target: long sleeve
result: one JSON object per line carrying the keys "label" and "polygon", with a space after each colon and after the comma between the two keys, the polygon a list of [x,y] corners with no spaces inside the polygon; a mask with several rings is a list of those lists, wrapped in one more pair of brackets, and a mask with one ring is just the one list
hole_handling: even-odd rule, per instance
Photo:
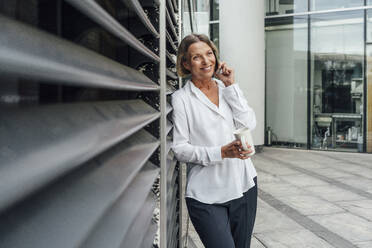
{"label": "long sleeve", "polygon": [[252,108],[248,105],[247,101],[244,96],[243,93],[236,83],[223,89],[223,94],[224,98],[229,105],[232,110],[234,122],[237,129],[240,128],[246,127],[252,130],[256,127],[256,117],[254,112]]}
{"label": "long sleeve", "polygon": [[188,162],[202,165],[207,166],[211,163],[223,160],[222,159],[221,154],[221,146],[214,146],[210,147],[200,146],[191,145],[189,139],[190,129],[189,124],[187,119],[185,106],[181,97],[179,94],[174,93],[172,97],[173,115],[172,113],[174,129],[173,130],[173,142],[172,149],[177,159],[182,162]]}

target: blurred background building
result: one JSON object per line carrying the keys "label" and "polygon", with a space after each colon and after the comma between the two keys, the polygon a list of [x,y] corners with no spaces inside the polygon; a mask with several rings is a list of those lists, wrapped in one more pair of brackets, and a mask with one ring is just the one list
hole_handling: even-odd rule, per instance
{"label": "blurred background building", "polygon": [[371,51],[371,27],[370,22],[372,1],[352,0],[323,1],[319,0],[266,0],[265,5],[266,86],[266,129],[270,128],[273,135],[272,144],[284,147],[321,150],[329,150],[359,152],[372,152],[372,118],[371,67],[370,63]]}
{"label": "blurred background building", "polygon": [[370,69],[371,45],[371,25],[372,1],[356,0],[329,1],[311,0],[277,0],[255,1],[235,1],[234,4],[222,0],[210,2],[210,26],[209,33],[212,39],[216,41],[220,48],[221,58],[229,63],[236,69],[237,79],[257,114],[258,126],[254,133],[257,145],[264,144],[290,148],[355,152],[372,152],[372,122],[371,87]]}

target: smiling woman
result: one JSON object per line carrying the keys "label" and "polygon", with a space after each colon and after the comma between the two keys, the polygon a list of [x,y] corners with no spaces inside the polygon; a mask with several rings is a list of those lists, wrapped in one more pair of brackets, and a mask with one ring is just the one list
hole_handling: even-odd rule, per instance
{"label": "smiling woman", "polygon": [[[215,45],[210,40],[206,35],[200,34],[193,34],[185,37],[180,45],[178,50],[177,61],[177,72],[180,77],[184,77],[188,75],[191,73],[189,69],[185,68],[185,63],[187,63],[188,59],[187,55],[188,56],[192,55],[188,53],[191,45],[198,43],[204,45],[208,46],[207,47],[208,53],[210,50],[213,52],[213,56],[215,60],[215,69],[216,71],[219,65],[218,56],[218,51]],[[193,52],[195,53],[195,49]]]}
{"label": "smiling woman", "polygon": [[250,145],[245,151],[240,141],[235,140],[233,132],[237,129],[244,127],[253,130],[256,125],[255,113],[249,106],[238,85],[234,83],[234,71],[224,63],[219,63],[217,49],[206,35],[192,34],[185,37],[180,45],[177,60],[177,71],[180,76],[192,75],[190,79],[182,89],[175,92],[172,96],[174,132],[172,148],[176,157],[179,161],[187,163],[187,173],[186,202],[190,217],[203,243],[206,248],[245,248],[250,247],[250,240],[255,220],[257,200],[256,171],[248,154],[252,152]]}
{"label": "smiling woman", "polygon": [[206,78],[210,79],[213,75],[215,68],[216,59],[212,50],[206,43],[202,42],[198,42],[191,45],[188,50],[188,56],[187,60],[183,62],[183,66],[189,71],[190,71],[193,76],[201,79]]}

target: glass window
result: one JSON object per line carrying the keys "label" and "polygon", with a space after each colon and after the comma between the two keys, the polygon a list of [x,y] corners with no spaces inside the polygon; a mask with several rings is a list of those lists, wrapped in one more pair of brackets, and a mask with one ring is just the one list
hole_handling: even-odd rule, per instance
{"label": "glass window", "polygon": [[215,24],[210,24],[210,37],[211,39],[219,50],[219,23],[213,23]]}
{"label": "glass window", "polygon": [[192,20],[192,12],[190,12],[190,8],[191,9],[189,5],[189,1],[183,1],[183,9],[182,7],[183,12],[183,16],[182,20],[183,20],[182,24],[183,32],[182,32],[184,37],[193,32],[192,25],[193,25]]}
{"label": "glass window", "polygon": [[312,148],[317,149],[332,149],[350,151],[360,151],[363,139],[363,89],[364,85],[363,74],[364,56],[363,15],[363,11],[349,11],[329,14],[311,15],[311,90],[312,94],[311,101],[311,122]]}
{"label": "glass window", "polygon": [[210,5],[210,19],[211,21],[215,20],[219,20],[219,0],[211,0]]}
{"label": "glass window", "polygon": [[308,0],[266,0],[265,3],[265,10],[266,16],[288,14],[302,12],[306,12],[308,9]]}
{"label": "glass window", "polygon": [[[367,24],[366,22],[367,27],[366,36],[367,42],[372,42],[372,9],[368,9],[370,10],[367,10]],[[372,0],[371,1],[372,3]]]}
{"label": "glass window", "polygon": [[282,20],[266,20],[266,105],[266,129],[271,128],[273,136],[273,145],[278,145],[290,147],[298,147],[307,148],[307,75],[308,31],[307,16],[298,16],[297,17],[279,18]]}
{"label": "glass window", "polygon": [[364,6],[364,0],[318,0],[311,0],[311,2],[310,6],[312,11],[319,10],[326,10],[333,9],[344,8],[357,7]]}

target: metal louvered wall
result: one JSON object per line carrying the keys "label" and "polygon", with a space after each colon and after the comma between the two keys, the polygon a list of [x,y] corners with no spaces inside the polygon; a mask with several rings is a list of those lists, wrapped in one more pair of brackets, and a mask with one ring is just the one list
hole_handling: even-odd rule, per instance
{"label": "metal louvered wall", "polygon": [[180,1],[168,0],[9,0],[0,2],[0,248],[36,247],[41,248],[95,247],[99,248],[122,247],[179,247],[180,221],[178,164],[169,149],[172,141],[169,96],[180,85],[175,69],[176,54],[180,35]]}

